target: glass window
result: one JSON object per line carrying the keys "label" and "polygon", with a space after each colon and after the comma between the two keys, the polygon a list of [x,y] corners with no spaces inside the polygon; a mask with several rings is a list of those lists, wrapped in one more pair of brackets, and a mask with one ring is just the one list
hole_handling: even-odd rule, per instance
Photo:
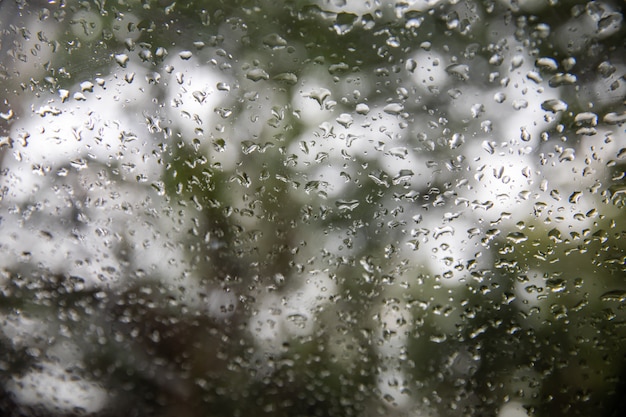
{"label": "glass window", "polygon": [[10,416],[478,416],[618,416],[626,413],[626,58],[624,3],[618,0],[579,1],[569,0],[303,0],[269,1],[58,0],[38,1],[6,0],[0,3],[0,414]]}

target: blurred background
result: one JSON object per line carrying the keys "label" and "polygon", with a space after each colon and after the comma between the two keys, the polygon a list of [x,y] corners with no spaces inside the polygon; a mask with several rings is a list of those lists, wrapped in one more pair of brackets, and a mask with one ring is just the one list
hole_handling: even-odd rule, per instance
{"label": "blurred background", "polygon": [[623,1],[444,0],[199,0],[195,1],[127,0],[0,1],[0,411],[3,416],[499,416],[620,416],[626,413],[626,102],[626,34]]}

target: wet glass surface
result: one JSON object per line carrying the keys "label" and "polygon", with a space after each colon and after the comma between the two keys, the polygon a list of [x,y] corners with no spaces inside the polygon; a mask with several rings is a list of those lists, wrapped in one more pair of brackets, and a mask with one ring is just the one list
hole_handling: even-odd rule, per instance
{"label": "wet glass surface", "polygon": [[624,4],[619,1],[448,1],[426,0],[181,1],[139,0],[79,1],[4,1],[0,3],[0,413],[9,416],[500,416],[620,416],[626,411],[626,242],[626,66]]}

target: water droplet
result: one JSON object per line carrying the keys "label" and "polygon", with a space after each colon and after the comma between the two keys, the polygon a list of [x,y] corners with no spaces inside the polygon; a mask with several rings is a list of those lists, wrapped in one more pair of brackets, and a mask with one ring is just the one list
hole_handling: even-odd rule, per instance
{"label": "water droplet", "polygon": [[560,243],[562,242],[561,233],[557,228],[552,228],[548,233],[548,237],[555,243]]}
{"label": "water droplet", "polygon": [[350,32],[353,28],[358,18],[356,14],[342,12],[337,15],[333,27],[338,35],[344,35]]}
{"label": "water droplet", "polygon": [[184,60],[189,60],[193,55],[193,53],[192,52],[188,50],[184,50],[179,53],[179,57]]}
{"label": "water droplet", "polygon": [[561,153],[559,156],[559,162],[572,161],[575,159],[575,150],[572,148],[565,148]]}
{"label": "water droplet", "polygon": [[409,58],[406,63],[406,69],[411,73],[413,73],[417,67],[417,63],[414,59],[410,58]]}
{"label": "water droplet", "polygon": [[621,113],[613,112],[608,113],[603,117],[603,121],[608,124],[620,125],[626,122],[626,111],[619,112]]}
{"label": "water droplet", "polygon": [[597,30],[599,35],[604,36],[608,36],[620,30],[622,25],[623,19],[623,15],[617,12],[615,12],[603,17],[598,21],[597,26]]}
{"label": "water droplet", "polygon": [[626,290],[612,290],[602,294],[600,297],[601,301],[615,301],[622,302],[626,301]]}
{"label": "water droplet", "polygon": [[277,49],[284,48],[288,44],[286,40],[275,32],[264,37],[262,42],[266,46],[267,46],[272,49]]}
{"label": "water droplet", "polygon": [[549,81],[549,86],[555,88],[553,87],[558,87],[566,85],[573,85],[577,83],[577,78],[575,75],[568,73],[558,73],[552,77]]}
{"label": "water droplet", "polygon": [[595,113],[589,112],[583,112],[577,114],[574,119],[575,123],[579,126],[596,126],[598,121],[598,117]]}
{"label": "water droplet", "polygon": [[485,108],[483,104],[477,103],[472,105],[470,111],[472,118],[477,118],[481,116],[485,112]]}
{"label": "water droplet", "polygon": [[129,60],[129,56],[126,54],[117,54],[113,56],[117,64],[121,66],[122,68],[126,68],[127,64],[127,63]]}
{"label": "water droplet", "polygon": [[330,90],[329,90],[325,88],[320,88],[318,89],[311,90],[308,94],[304,95],[304,97],[312,98],[319,103],[321,109],[323,109],[323,106],[325,101],[331,94]]}
{"label": "water droplet", "polygon": [[406,147],[400,147],[394,147],[390,149],[389,148],[388,154],[395,157],[402,159],[406,158],[408,154],[408,151]]}
{"label": "water droplet", "polygon": [[340,210],[345,211],[352,211],[357,208],[360,204],[358,200],[351,200],[339,199],[341,200],[337,200],[335,204]]}
{"label": "water droplet", "polygon": [[576,204],[582,196],[582,192],[578,191],[575,191],[569,196],[568,201],[572,204]]}
{"label": "water droplet", "polygon": [[389,114],[395,115],[399,114],[404,110],[404,106],[402,104],[398,103],[388,103],[383,109],[383,111]]}
{"label": "water droplet", "polygon": [[496,66],[497,66],[501,65],[504,60],[504,58],[502,54],[496,53],[489,58],[489,64]]}
{"label": "water droplet", "polygon": [[536,66],[542,70],[549,71],[556,71],[558,68],[558,64],[556,60],[552,58],[548,57],[541,57],[543,58],[539,58],[536,62]]}
{"label": "water droplet", "polygon": [[549,111],[554,113],[567,110],[568,106],[564,101],[557,99],[550,99],[545,101],[541,104],[541,108],[546,111]]}
{"label": "water droplet", "polygon": [[287,315],[287,319],[297,327],[301,329],[303,329],[306,327],[308,319],[305,315],[298,313],[294,314]]}
{"label": "water droplet", "polygon": [[260,68],[253,68],[246,73],[246,78],[247,78],[255,82],[257,82],[263,80],[269,80],[269,74],[264,70]]}
{"label": "water droplet", "polygon": [[284,83],[284,84],[293,85],[297,83],[298,82],[298,78],[294,73],[288,72],[284,72],[286,73],[280,73],[273,77],[273,80]]}
{"label": "water droplet", "polygon": [[349,128],[352,123],[353,123],[353,119],[351,115],[347,113],[342,113],[338,118],[337,116],[336,121],[345,128]]}
{"label": "water droplet", "polygon": [[333,64],[329,66],[328,71],[329,73],[334,75],[344,73],[348,71],[350,67],[346,63],[342,62],[338,62],[340,63]]}
{"label": "water droplet", "polygon": [[356,109],[355,110],[357,114],[365,115],[369,113],[370,109],[368,105],[364,103],[360,103],[356,105]]}
{"label": "water droplet", "polygon": [[451,149],[455,149],[461,146],[465,143],[465,137],[463,134],[459,133],[454,133],[450,139],[448,141],[448,147]]}
{"label": "water droplet", "polygon": [[493,141],[490,141],[486,140],[482,142],[482,148],[490,154],[494,154],[495,150],[495,145],[497,144]]}
{"label": "water droplet", "polygon": [[410,179],[414,174],[414,172],[410,170],[406,169],[401,169],[398,174],[392,179],[394,184],[396,185],[401,183],[402,182],[409,181]]}
{"label": "water droplet", "polygon": [[521,55],[516,55],[512,58],[511,63],[511,70],[517,69],[518,68],[523,64],[524,60],[523,56]]}
{"label": "water droplet", "polygon": [[462,81],[467,81],[470,77],[470,69],[468,65],[464,64],[454,64],[446,67],[446,72],[451,75]]}

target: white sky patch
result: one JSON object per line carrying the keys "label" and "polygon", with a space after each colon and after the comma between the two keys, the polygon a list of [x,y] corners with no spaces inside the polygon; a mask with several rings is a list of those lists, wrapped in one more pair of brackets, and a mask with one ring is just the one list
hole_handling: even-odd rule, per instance
{"label": "white sky patch", "polygon": [[210,130],[214,116],[214,111],[224,99],[226,91],[220,91],[217,84],[221,82],[227,84],[223,74],[219,74],[211,69],[208,65],[202,65],[195,56],[186,61],[181,61],[176,54],[168,59],[167,64],[171,65],[174,69],[168,82],[166,97],[166,108],[176,127],[181,130],[183,137],[190,141],[196,135],[195,128]]}
{"label": "white sky patch", "polygon": [[108,398],[106,390],[94,382],[79,377],[67,371],[55,363],[42,363],[39,369],[31,371],[10,381],[7,388],[13,393],[20,404],[31,405],[40,405],[51,411],[60,410],[70,412],[77,408],[81,409],[86,413],[95,413],[102,410],[106,405]]}
{"label": "white sky patch", "polygon": [[402,409],[410,405],[411,401],[411,397],[406,389],[407,389],[407,378],[404,372],[396,369],[388,369],[381,371],[377,377],[377,384],[380,394],[381,399],[389,406]]}
{"label": "white sky patch", "polygon": [[409,65],[416,67],[411,71],[413,79],[418,87],[425,91],[433,92],[433,88],[441,90],[450,80],[450,76],[446,71],[446,58],[442,55],[434,51],[426,51],[420,50],[412,57],[413,63]]}
{"label": "white sky patch", "polygon": [[522,403],[515,401],[511,401],[503,404],[498,413],[497,417],[528,417],[529,415],[528,411],[524,408]]}
{"label": "white sky patch", "polygon": [[316,326],[316,315],[319,309],[329,302],[329,297],[337,292],[337,286],[332,279],[322,272],[314,272],[308,275],[303,276],[303,281],[299,287],[286,294],[269,293],[260,298],[258,313],[251,317],[248,326],[258,345],[264,352],[279,353],[283,343],[293,337],[311,336]]}

